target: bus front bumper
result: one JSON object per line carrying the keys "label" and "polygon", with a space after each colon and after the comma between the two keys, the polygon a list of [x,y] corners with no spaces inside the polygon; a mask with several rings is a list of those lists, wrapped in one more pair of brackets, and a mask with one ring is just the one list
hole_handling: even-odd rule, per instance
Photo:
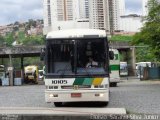
{"label": "bus front bumper", "polygon": [[102,90],[71,90],[65,91],[61,90],[53,91],[46,90],[45,93],[45,100],[47,103],[56,102],[92,102],[90,101],[99,102],[108,102],[109,100],[109,91],[108,89],[104,89]]}
{"label": "bus front bumper", "polygon": [[121,78],[110,78],[110,83],[116,83],[123,82],[119,79]]}

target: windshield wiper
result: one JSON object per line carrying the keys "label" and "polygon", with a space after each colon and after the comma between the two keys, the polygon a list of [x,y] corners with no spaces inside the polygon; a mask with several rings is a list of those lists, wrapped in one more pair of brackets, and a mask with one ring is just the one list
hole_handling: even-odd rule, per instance
{"label": "windshield wiper", "polygon": [[[88,72],[86,67],[84,67],[85,72],[86,72],[89,77],[94,77]],[[84,66],[80,63],[79,61],[80,66]]]}
{"label": "windshield wiper", "polygon": [[[70,66],[70,64],[67,64],[64,68],[62,71],[61,69],[62,73],[60,76],[63,78],[65,74],[65,73],[67,70],[71,70],[73,73],[72,68],[68,69]],[[92,77],[94,76],[90,75],[93,73],[90,74],[87,69],[88,68],[83,67],[85,68],[83,68],[84,70],[87,74],[87,76]],[[80,64],[81,66],[83,65],[81,64]]]}

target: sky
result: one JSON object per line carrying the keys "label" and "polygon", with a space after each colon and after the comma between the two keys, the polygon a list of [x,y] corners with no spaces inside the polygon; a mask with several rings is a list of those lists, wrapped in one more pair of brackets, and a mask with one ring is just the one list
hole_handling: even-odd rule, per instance
{"label": "sky", "polygon": [[[1,8],[0,17],[0,25],[4,25],[8,24],[13,23],[16,21],[18,21],[23,22],[28,20],[29,19],[43,19],[43,0],[0,0],[0,10]],[[141,14],[141,0],[125,0],[126,4],[126,14],[130,14],[133,13],[137,14]]]}
{"label": "sky", "polygon": [[142,13],[142,0],[125,0],[126,9],[125,13],[126,11],[126,14],[137,14],[141,15]]}

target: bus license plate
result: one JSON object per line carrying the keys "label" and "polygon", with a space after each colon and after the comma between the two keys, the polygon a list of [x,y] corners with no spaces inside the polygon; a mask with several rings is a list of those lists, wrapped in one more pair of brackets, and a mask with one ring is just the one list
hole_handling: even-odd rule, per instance
{"label": "bus license plate", "polygon": [[71,93],[71,96],[72,98],[81,97],[81,93]]}

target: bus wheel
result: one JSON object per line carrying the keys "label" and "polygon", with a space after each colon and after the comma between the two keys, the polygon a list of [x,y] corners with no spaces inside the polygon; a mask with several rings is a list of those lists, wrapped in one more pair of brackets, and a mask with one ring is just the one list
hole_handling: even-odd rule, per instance
{"label": "bus wheel", "polygon": [[61,107],[62,106],[62,102],[54,102],[54,105],[57,107]]}
{"label": "bus wheel", "polygon": [[27,81],[25,78],[24,83],[28,84],[29,82],[28,78]]}
{"label": "bus wheel", "polygon": [[32,82],[35,84],[39,84],[38,83],[36,80]]}
{"label": "bus wheel", "polygon": [[117,83],[115,81],[114,83],[110,83],[110,87],[117,87]]}

